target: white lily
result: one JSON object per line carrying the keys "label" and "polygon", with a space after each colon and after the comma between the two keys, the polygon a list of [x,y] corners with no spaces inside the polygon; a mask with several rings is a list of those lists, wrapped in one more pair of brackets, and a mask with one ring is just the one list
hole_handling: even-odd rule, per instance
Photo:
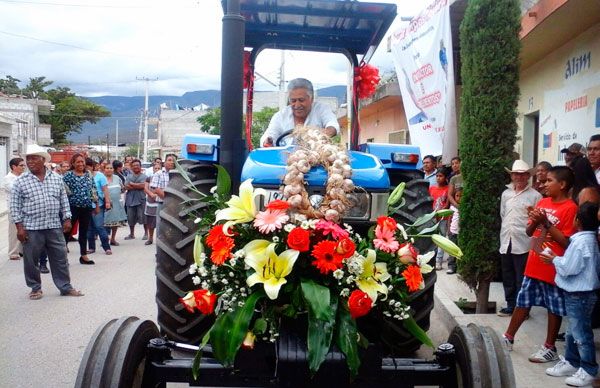
{"label": "white lily", "polygon": [[[279,255],[276,254],[275,249],[276,244],[265,240],[255,240],[245,245],[244,250],[246,253],[245,263],[255,271],[254,273],[247,278],[247,283],[250,288],[258,283],[263,283],[264,289],[269,299],[274,300],[278,297],[279,289],[288,281],[284,278],[290,274],[299,255],[299,251],[291,249],[286,250]],[[265,248],[265,242],[268,243]]]}
{"label": "white lily", "polygon": [[424,274],[430,273],[433,269],[433,267],[432,266],[428,264],[435,254],[435,251],[431,251],[423,255],[418,255],[416,261],[417,264],[420,268],[421,273]]}
{"label": "white lily", "polygon": [[229,229],[233,224],[251,222],[257,213],[255,198],[260,195],[266,196],[267,192],[261,188],[254,189],[252,185],[252,179],[248,179],[241,184],[239,190],[239,196],[233,194],[230,200],[226,202],[229,207],[217,211],[215,215],[216,215],[215,223],[219,221],[226,220],[228,221],[223,225],[223,232],[227,235],[229,235]]}
{"label": "white lily", "polygon": [[379,292],[387,297],[388,289],[383,283],[391,277],[387,270],[387,263],[375,262],[376,258],[376,254],[375,250],[369,249],[366,257],[358,255],[355,259],[361,261],[363,270],[361,274],[357,276],[356,283],[359,289],[367,294],[375,304]]}

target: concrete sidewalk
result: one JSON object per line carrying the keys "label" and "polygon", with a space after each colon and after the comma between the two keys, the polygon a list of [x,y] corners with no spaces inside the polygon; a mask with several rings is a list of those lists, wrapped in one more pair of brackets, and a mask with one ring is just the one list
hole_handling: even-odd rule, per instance
{"label": "concrete sidewalk", "polygon": [[[560,387],[565,387],[564,378],[553,377],[545,375],[545,369],[554,365],[555,362],[540,364],[533,363],[528,360],[529,355],[535,352],[544,341],[546,332],[547,314],[545,309],[535,306],[531,311],[529,319],[525,321],[515,337],[514,349],[511,353],[518,388],[543,387],[547,388]],[[480,326],[488,326],[496,331],[499,337],[505,332],[510,321],[510,317],[500,317],[495,314],[465,314],[453,303],[461,298],[471,301],[475,301],[475,295],[457,275],[447,275],[444,267],[444,271],[438,271],[438,279],[435,287],[435,299],[436,307],[441,307],[440,312],[443,318],[442,322],[451,330],[456,324],[465,325],[472,322]],[[496,302],[497,310],[505,306],[504,294],[501,282],[496,282],[491,285],[489,301]],[[597,358],[600,361],[600,329],[594,329]],[[560,354],[564,355],[564,342],[557,342],[557,347]],[[565,331],[566,323],[564,319],[561,332]]]}

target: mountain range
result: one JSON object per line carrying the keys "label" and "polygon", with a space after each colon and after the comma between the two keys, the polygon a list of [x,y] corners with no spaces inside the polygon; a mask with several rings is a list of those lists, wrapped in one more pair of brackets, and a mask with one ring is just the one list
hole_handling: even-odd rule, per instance
{"label": "mountain range", "polygon": [[[108,109],[111,113],[111,117],[101,119],[97,124],[85,124],[80,133],[73,133],[69,135],[69,140],[75,143],[104,143],[108,133],[111,145],[115,143],[116,123],[118,119],[119,135],[119,143],[131,144],[138,142],[138,132],[140,124],[140,119],[144,106],[144,96],[129,97],[125,96],[100,96],[98,97],[85,97],[91,101]],[[161,104],[166,104],[171,110],[180,107],[190,108],[202,104],[212,107],[218,107],[220,103],[220,90],[202,90],[189,92],[179,96],[157,95],[149,97],[149,118],[157,118]],[[339,104],[345,103],[346,87],[342,85],[338,85],[317,90],[317,95],[325,97],[336,97]],[[156,138],[155,131],[150,128],[148,132],[149,139]]]}

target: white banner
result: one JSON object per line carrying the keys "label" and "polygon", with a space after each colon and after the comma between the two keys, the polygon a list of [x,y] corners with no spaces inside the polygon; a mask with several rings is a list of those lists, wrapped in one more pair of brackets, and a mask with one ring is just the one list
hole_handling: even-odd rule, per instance
{"label": "white banner", "polygon": [[410,133],[411,143],[420,147],[421,155],[443,155],[443,161],[448,164],[451,158],[457,155],[457,140],[452,41],[448,0],[433,0],[421,13],[394,33],[391,38],[391,48]]}

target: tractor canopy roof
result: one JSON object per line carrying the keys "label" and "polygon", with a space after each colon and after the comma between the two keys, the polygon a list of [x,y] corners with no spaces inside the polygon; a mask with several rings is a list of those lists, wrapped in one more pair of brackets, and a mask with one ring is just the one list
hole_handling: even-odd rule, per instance
{"label": "tractor canopy roof", "polygon": [[[264,48],[333,52],[363,56],[363,61],[368,61],[372,55],[396,16],[396,4],[362,2],[343,0],[240,0],[240,14],[245,18],[245,47],[260,50]],[[223,10],[227,9],[227,0],[222,0]]]}

